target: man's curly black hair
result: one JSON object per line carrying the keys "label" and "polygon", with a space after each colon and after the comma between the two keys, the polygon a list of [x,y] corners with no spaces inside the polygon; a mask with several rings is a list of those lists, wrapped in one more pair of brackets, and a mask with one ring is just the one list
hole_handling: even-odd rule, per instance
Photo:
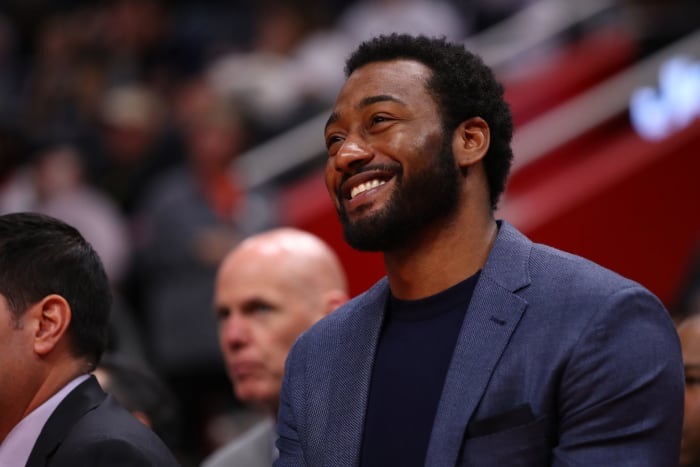
{"label": "man's curly black hair", "polygon": [[466,50],[463,45],[447,42],[445,38],[434,38],[395,33],[390,35],[382,35],[362,43],[346,61],[345,72],[347,77],[356,69],[373,62],[401,59],[417,60],[432,70],[432,77],[427,84],[427,89],[434,97],[442,112],[443,124],[446,130],[451,132],[462,122],[476,116],[483,118],[489,126],[491,135],[490,147],[484,159],[485,171],[489,185],[491,206],[495,210],[500,196],[503,192],[513,156],[510,144],[513,132],[512,116],[508,105],[503,98],[504,88],[496,79],[491,69],[485,65],[480,57]]}

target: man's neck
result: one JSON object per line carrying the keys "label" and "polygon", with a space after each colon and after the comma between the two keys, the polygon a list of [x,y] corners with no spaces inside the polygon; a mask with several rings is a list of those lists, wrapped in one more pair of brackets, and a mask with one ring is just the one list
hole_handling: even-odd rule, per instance
{"label": "man's neck", "polygon": [[471,276],[483,267],[495,240],[498,230],[496,222],[490,214],[476,220],[454,219],[447,226],[443,225],[429,229],[404,248],[384,253],[385,266],[392,294],[397,298],[411,300],[427,297],[446,289]]}
{"label": "man's neck", "polygon": [[81,361],[71,361],[56,367],[47,366],[42,368],[38,366],[33,372],[33,379],[24,381],[21,399],[13,401],[12,406],[3,411],[0,423],[0,443],[7,436],[17,423],[55,394],[69,382],[84,372],[85,363]]}

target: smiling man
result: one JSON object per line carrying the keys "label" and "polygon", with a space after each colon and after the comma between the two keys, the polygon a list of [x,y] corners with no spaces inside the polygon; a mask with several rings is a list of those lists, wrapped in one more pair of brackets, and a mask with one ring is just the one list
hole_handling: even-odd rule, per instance
{"label": "smiling man", "polygon": [[346,62],[347,77],[324,130],[328,153],[326,184],[339,215],[347,242],[357,249],[383,252],[387,277],[318,323],[299,338],[288,357],[278,419],[278,466],[534,466],[674,466],[678,463],[683,406],[683,371],[678,339],[672,322],[659,300],[640,285],[579,257],[533,243],[504,220],[496,220],[493,214],[504,188],[511,163],[512,118],[501,86],[481,60],[459,45],[431,38],[391,34],[362,43]]}
{"label": "smiling man", "polygon": [[226,256],[218,271],[214,300],[219,332],[219,343],[237,398],[257,408],[266,415],[265,420],[205,460],[203,467],[243,466],[247,467],[270,466],[276,454],[274,450],[274,419],[277,413],[286,356],[295,339],[318,320],[348,300],[346,278],[340,263],[332,249],[316,236],[294,228],[277,228],[248,238]]}

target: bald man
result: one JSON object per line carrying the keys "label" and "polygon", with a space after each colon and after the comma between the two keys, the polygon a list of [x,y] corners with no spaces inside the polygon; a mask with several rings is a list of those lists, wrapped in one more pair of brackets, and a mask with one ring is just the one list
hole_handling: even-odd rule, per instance
{"label": "bald man", "polygon": [[247,238],[226,256],[219,268],[216,281],[214,307],[218,323],[220,346],[237,398],[256,407],[267,415],[266,420],[204,460],[203,467],[270,466],[274,459],[274,419],[277,412],[286,356],[297,337],[317,321],[348,300],[347,282],[339,260],[330,247],[317,237],[307,232],[291,228],[279,228]]}
{"label": "bald man", "polygon": [[[678,330],[681,343],[685,374],[685,407],[681,449],[681,460],[680,465],[684,467],[700,467],[700,315],[694,315],[679,323]],[[697,310],[700,311],[700,305]]]}

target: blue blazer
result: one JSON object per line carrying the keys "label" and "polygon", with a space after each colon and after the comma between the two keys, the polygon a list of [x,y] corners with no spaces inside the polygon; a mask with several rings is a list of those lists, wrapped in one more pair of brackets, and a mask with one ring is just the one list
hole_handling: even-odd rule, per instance
{"label": "blue blazer", "polygon": [[135,418],[114,399],[104,393],[95,377],[91,377],[79,385],[59,404],[45,424],[36,442],[25,467],[121,467],[125,466],[142,467],[175,467],[179,465],[174,456],[156,434]]}
{"label": "blue blazer", "polygon": [[[680,346],[672,320],[658,299],[642,286],[580,257],[533,243],[505,221],[499,221],[499,233],[477,284],[454,351],[432,429],[425,465],[434,467],[459,466],[585,466],[678,467],[684,397],[684,379]],[[323,319],[298,339],[288,357],[278,420],[278,447],[281,454],[275,466],[358,466],[371,372],[389,293],[387,278]]]}

